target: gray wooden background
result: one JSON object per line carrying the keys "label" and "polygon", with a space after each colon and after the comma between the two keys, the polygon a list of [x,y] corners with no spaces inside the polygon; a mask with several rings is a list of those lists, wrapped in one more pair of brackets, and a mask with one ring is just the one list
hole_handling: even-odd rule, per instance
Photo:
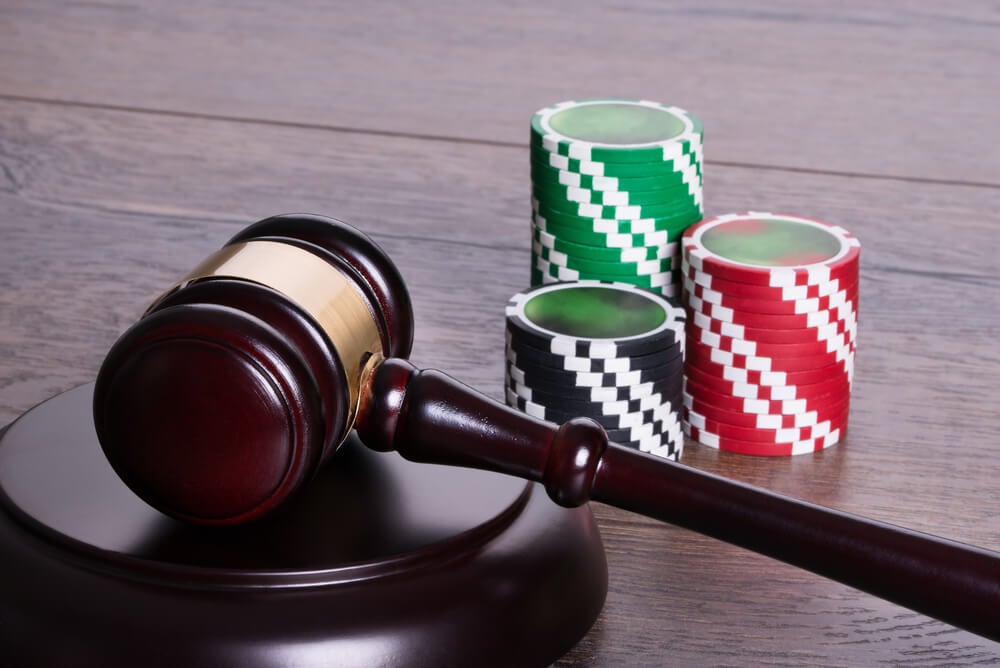
{"label": "gray wooden background", "polygon": [[[412,291],[418,320],[413,362],[445,370],[497,398],[502,394],[503,303],[529,282],[528,121],[536,108],[567,99],[602,96],[645,97],[685,107],[705,122],[707,214],[750,209],[800,213],[844,225],[862,240],[860,335],[850,433],[846,443],[818,455],[776,460],[729,456],[689,443],[684,462],[805,499],[1000,550],[1000,411],[1000,269],[1000,6],[995,2],[509,2],[166,1],[0,0],[0,424],[57,392],[92,379],[105,351],[156,294],[243,226],[277,212],[306,211],[339,217],[369,232],[396,259]],[[563,665],[939,665],[1000,663],[1000,646],[834,583],[700,536],[598,505],[611,568],[611,590],[601,619]]]}

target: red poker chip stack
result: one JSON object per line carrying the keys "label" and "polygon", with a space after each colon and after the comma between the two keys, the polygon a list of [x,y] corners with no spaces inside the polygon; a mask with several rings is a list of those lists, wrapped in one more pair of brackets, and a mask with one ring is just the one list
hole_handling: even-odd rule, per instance
{"label": "red poker chip stack", "polygon": [[689,228],[682,238],[683,299],[688,312],[684,399],[686,434],[702,444],[728,451],[760,455],[795,455],[820,450],[840,442],[846,434],[856,346],[860,242],[843,228],[817,220],[789,215],[751,212],[721,216],[705,220]]}

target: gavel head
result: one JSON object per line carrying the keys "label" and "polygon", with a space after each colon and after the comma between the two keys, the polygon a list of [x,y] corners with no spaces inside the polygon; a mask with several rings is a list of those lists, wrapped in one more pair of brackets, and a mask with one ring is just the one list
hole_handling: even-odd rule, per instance
{"label": "gavel head", "polygon": [[333,219],[303,215],[270,217],[245,229],[159,298],[113,346],[99,371],[94,396],[94,422],[103,451],[122,480],[147,503],[172,516],[197,523],[224,525],[249,521],[272,510],[299,488],[351,430],[358,407],[363,370],[384,357],[407,357],[413,341],[412,305],[399,271],[379,247],[356,229]]}

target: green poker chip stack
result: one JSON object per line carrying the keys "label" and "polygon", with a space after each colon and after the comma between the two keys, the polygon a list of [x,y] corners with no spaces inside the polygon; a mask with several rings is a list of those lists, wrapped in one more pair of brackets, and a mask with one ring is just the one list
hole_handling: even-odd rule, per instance
{"label": "green poker chip stack", "polygon": [[672,296],[680,295],[680,239],[686,229],[703,217],[702,173],[703,129],[697,118],[682,109],[650,101],[615,99],[569,101],[539,110],[532,116],[530,145],[532,190],[532,285],[589,279],[628,283]]}

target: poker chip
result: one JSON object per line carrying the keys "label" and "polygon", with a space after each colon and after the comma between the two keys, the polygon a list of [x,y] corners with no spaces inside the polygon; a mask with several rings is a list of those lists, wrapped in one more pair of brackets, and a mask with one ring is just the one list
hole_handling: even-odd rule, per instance
{"label": "poker chip", "polygon": [[[532,232],[537,229],[561,240],[602,249],[623,249],[657,247],[675,243],[680,240],[687,225],[697,221],[697,217],[673,228],[657,229],[661,222],[654,219],[630,221],[589,220],[558,214],[561,218],[551,216],[547,218],[534,211],[532,215]],[[680,257],[680,247],[675,245],[674,252],[659,257]]]}
{"label": "poker chip", "polygon": [[685,312],[676,302],[653,291],[625,283],[591,280],[543,284],[513,296],[506,307],[505,360],[505,396],[508,404],[540,419],[562,422],[580,415],[594,419],[606,429],[611,440],[646,452],[677,459],[683,450],[683,353],[685,345]]}
{"label": "poker chip", "polygon": [[559,209],[565,207],[572,212],[579,209],[579,205],[587,205],[586,210],[596,210],[594,206],[602,209],[598,214],[585,214],[599,217],[629,219],[635,217],[630,213],[634,210],[638,217],[656,217],[656,211],[665,211],[667,215],[696,205],[691,196],[689,188],[682,183],[679,187],[648,190],[611,191],[610,190],[598,191],[560,184],[540,183],[536,182],[533,187],[535,196],[538,201],[555,202],[553,208]]}
{"label": "poker chip", "polygon": [[729,424],[764,430],[772,430],[811,426],[846,414],[848,408],[847,404],[834,406],[828,410],[793,414],[761,414],[734,412],[718,408],[709,402],[684,393],[682,400],[684,406],[687,411],[694,411],[715,420]]}
{"label": "poker chip", "polygon": [[731,281],[776,287],[823,283],[832,280],[844,280],[849,283],[857,281],[860,244],[855,237],[839,226],[808,218],[778,214],[751,212],[721,216],[703,221],[684,235],[685,260],[689,266],[708,275]]}
{"label": "poker chip", "polygon": [[564,102],[537,111],[531,119],[530,143],[533,252],[531,262],[531,285],[586,279],[622,281],[670,296],[679,295],[680,237],[688,227],[702,218],[702,158],[703,130],[699,119],[679,108],[645,100],[599,99]]}
{"label": "poker chip", "polygon": [[674,424],[669,426],[646,423],[639,428],[616,430],[606,430],[610,442],[630,445],[643,452],[650,452],[666,446],[676,448],[676,443],[683,443],[684,433],[682,424],[679,420]]}
{"label": "poker chip", "polygon": [[700,430],[715,434],[721,438],[732,438],[745,441],[759,441],[763,443],[782,444],[789,444],[801,441],[807,441],[827,436],[837,430],[843,430],[846,426],[846,416],[840,416],[835,419],[821,421],[814,425],[787,428],[769,429],[763,429],[743,427],[722,422],[705,417],[692,410],[686,410],[686,419],[688,424]]}
{"label": "poker chip", "polygon": [[540,389],[558,387],[565,384],[573,388],[632,388],[652,384],[654,387],[666,379],[683,377],[683,362],[681,358],[663,365],[625,371],[603,372],[595,372],[573,371],[540,365],[523,369],[517,365],[519,358],[513,351],[508,351],[506,359],[510,372],[519,376],[519,381]]}
{"label": "poker chip", "polygon": [[854,343],[852,333],[848,331],[819,340],[811,341],[780,343],[761,342],[707,330],[693,323],[688,325],[688,336],[693,340],[719,350],[737,355],[786,358],[791,357],[811,357],[828,354]]}
{"label": "poker chip", "polygon": [[695,367],[705,373],[711,374],[723,379],[764,386],[790,385],[794,386],[815,384],[827,380],[841,371],[845,372],[850,383],[853,373],[853,356],[849,356],[844,362],[834,362],[826,366],[796,372],[769,370],[732,366],[717,362],[706,356],[701,347],[695,346],[686,350],[685,366],[686,370]]}
{"label": "poker chip", "polygon": [[[630,235],[634,236],[642,234],[650,235],[645,239],[656,242],[660,239],[670,242],[679,240],[686,229],[701,218],[700,212],[682,211],[663,216],[653,216],[624,219],[582,216],[569,210],[552,207],[536,199],[532,199],[532,211],[537,225],[539,217],[556,231],[577,230],[579,238],[586,239],[588,244],[600,247],[607,245],[606,240],[600,236]],[[660,231],[666,234],[655,234]]]}
{"label": "poker chip", "polygon": [[767,443],[759,441],[748,441],[720,436],[686,423],[685,433],[698,442],[708,446],[728,451],[751,455],[780,456],[804,454],[815,452],[826,448],[839,442],[847,430],[836,429],[830,434],[818,438],[790,443]]}
{"label": "poker chip", "polygon": [[706,302],[696,295],[690,293],[685,296],[687,307],[693,312],[699,312],[721,321],[758,329],[789,329],[796,330],[818,328],[840,320],[844,321],[846,326],[852,326],[856,320],[855,304],[848,302],[834,305],[833,310],[823,310],[794,314],[783,314],[763,313],[755,311],[739,311],[724,304],[715,304]]}
{"label": "poker chip", "polygon": [[673,204],[669,203],[618,205],[610,205],[561,199],[545,194],[550,196],[545,199],[544,203],[536,198],[539,203],[537,209],[540,214],[544,215],[558,212],[582,218],[627,221],[646,219],[670,219],[683,217],[689,207],[685,203],[677,202]]}
{"label": "poker chip", "polygon": [[670,160],[690,152],[693,146],[700,145],[703,132],[699,121],[684,110],[654,102],[639,100],[596,99],[561,103],[539,110],[531,120],[532,144],[539,143],[548,151],[576,159],[603,162],[643,163]]}
{"label": "poker chip", "polygon": [[[604,405],[593,406],[582,411],[574,406],[554,406],[542,401],[528,398],[515,387],[509,386],[504,389],[510,401],[525,406],[531,405],[537,416],[541,416],[540,406],[544,408],[544,417],[549,420],[563,422],[576,417],[585,416],[596,421],[606,429],[619,431],[632,430],[635,438],[651,438],[652,434],[648,430],[652,429],[660,433],[676,428],[672,433],[679,433],[681,420],[680,416],[683,405],[683,398],[679,401],[663,401],[661,397],[651,408],[639,411],[619,413],[603,412]],[[650,399],[651,403],[658,400]]]}
{"label": "poker chip", "polygon": [[[505,370],[508,387],[516,390],[522,396],[554,405],[567,401],[575,402],[608,403],[637,400],[653,395],[664,396],[677,393],[681,386],[677,383],[670,384],[667,380],[644,381],[629,385],[614,385],[574,384],[575,379],[584,375],[596,376],[598,374],[576,374],[564,383],[557,383],[544,379],[539,379],[536,374],[512,366],[508,363]],[[676,369],[677,376],[682,378],[682,369]]]}
{"label": "poker chip", "polygon": [[720,279],[696,270],[686,264],[682,263],[681,267],[684,277],[696,284],[715,291],[736,297],[757,300],[789,300],[800,301],[805,299],[825,297],[840,291],[856,292],[857,283],[842,283],[835,279],[826,283],[810,285],[796,285],[784,287],[775,287],[742,283]]}
{"label": "poker chip", "polygon": [[670,257],[633,262],[615,261],[601,261],[566,253],[544,246],[536,241],[531,244],[534,256],[543,258],[550,263],[584,272],[594,272],[611,277],[619,275],[648,275],[670,273],[677,269],[675,259]]}
{"label": "poker chip", "polygon": [[506,307],[507,324],[512,336],[559,354],[573,354],[584,357],[605,358],[647,354],[668,349],[684,339],[684,310],[669,299],[630,285],[597,281],[581,281],[575,283],[545,285],[513,296]]}
{"label": "poker chip", "polygon": [[[837,402],[841,400],[842,394],[834,392],[815,397],[816,401],[811,401],[805,397],[797,396],[793,398],[771,399],[756,399],[744,397],[732,396],[711,390],[696,383],[692,378],[688,377],[685,382],[685,391],[693,396],[697,396],[719,409],[735,413],[773,415],[793,415],[809,413],[817,402]],[[839,407],[839,402],[831,404]]]}
{"label": "poker chip", "polygon": [[508,359],[515,356],[517,363],[525,368],[540,367],[570,371],[604,373],[613,372],[624,372],[652,367],[662,366],[675,361],[681,361],[682,355],[679,348],[669,348],[663,351],[646,355],[617,358],[593,358],[570,355],[555,355],[550,352],[523,343],[513,338],[508,331],[505,335]]}
{"label": "poker chip", "polygon": [[684,401],[685,431],[691,438],[711,447],[747,454],[780,456],[815,452],[839,442],[847,432],[857,342],[860,243],[842,227],[800,216],[752,212],[726,215],[700,221],[683,234],[681,266],[684,305],[687,311]]}
{"label": "poker chip", "polygon": [[[642,410],[619,412],[610,412],[592,411],[588,417],[594,420],[607,429],[621,430],[634,428],[650,422],[663,423],[669,425],[680,424],[680,411],[683,402],[665,402],[658,397],[648,399],[650,407]],[[508,403],[539,418],[561,423],[581,415],[581,410],[589,410],[585,407],[576,407],[564,408],[548,406],[524,397],[511,387],[506,387],[505,391]]]}
{"label": "poker chip", "polygon": [[835,375],[827,380],[811,384],[797,385],[766,385],[727,379],[704,372],[692,363],[685,367],[685,376],[692,381],[713,391],[735,397],[744,397],[754,399],[766,399],[777,400],[794,399],[798,397],[816,397],[838,392],[843,392],[849,390],[849,382],[843,375]]}
{"label": "poker chip", "polygon": [[674,259],[679,257],[680,246],[679,242],[672,242],[664,244],[626,248],[615,248],[601,247],[578,243],[562,238],[557,237],[533,225],[532,244],[537,243],[548,249],[583,259],[603,262],[620,263],[642,262],[651,260]]}
{"label": "poker chip", "polygon": [[[684,434],[679,414],[673,406],[669,406],[672,412],[662,419],[639,414],[632,420],[629,415],[624,418],[594,415],[588,416],[603,426],[610,441],[660,456],[678,459],[682,451]],[[580,413],[566,413],[523,398],[507,389],[507,404],[533,417],[552,422],[561,423],[581,415]],[[626,426],[614,426],[622,422]]]}
{"label": "poker chip", "polygon": [[802,315],[819,312],[827,312],[833,309],[851,309],[857,300],[857,284],[821,297],[809,297],[801,299],[784,298],[780,299],[762,299],[746,298],[722,293],[695,283],[687,278],[683,278],[684,291],[706,303],[728,307],[729,309],[762,314],[785,315]]}
{"label": "poker chip", "polygon": [[545,164],[534,164],[530,165],[533,185],[571,187],[596,192],[665,192],[688,193],[690,189],[683,181],[679,183],[665,179],[661,176],[654,175],[627,177],[616,177],[594,176],[558,169]]}
{"label": "poker chip", "polygon": [[665,410],[663,406],[669,406],[669,410],[679,415],[684,405],[684,393],[672,394],[669,398],[659,394],[653,394],[639,399],[615,402],[596,402],[572,400],[565,400],[552,407],[529,397],[532,393],[529,388],[522,387],[515,381],[508,379],[505,385],[505,392],[509,403],[512,397],[517,397],[518,401],[528,402],[545,408],[552,414],[562,416],[561,422],[573,417],[587,416],[604,424],[605,418],[629,421],[633,415],[643,415],[650,411]]}
{"label": "poker chip", "polygon": [[[640,390],[641,398],[606,401],[591,400],[579,397],[567,399],[563,393],[549,394],[532,389],[508,377],[505,388],[508,404],[541,418],[557,422],[564,422],[574,417],[584,416],[595,420],[607,429],[632,429],[636,440],[651,438],[643,429],[650,429],[649,424],[671,425],[676,423],[677,429],[673,433],[679,434],[683,401],[680,386],[669,392],[670,398],[661,393],[650,393]],[[615,392],[622,392],[620,387]]]}
{"label": "poker chip", "polygon": [[566,172],[595,177],[612,178],[626,181],[635,178],[652,178],[671,179],[667,185],[674,185],[678,180],[692,188],[693,183],[700,189],[702,179],[701,168],[701,147],[691,148],[685,153],[674,159],[647,163],[616,163],[576,159],[548,152],[535,141],[529,145],[532,172],[538,167],[555,169],[561,172]]}
{"label": "poker chip", "polygon": [[775,329],[753,328],[716,319],[704,313],[689,311],[691,318],[690,323],[700,329],[724,336],[765,344],[794,344],[819,342],[840,337],[844,340],[853,342],[856,336],[857,326],[855,319],[850,322],[839,320],[803,329]]}
{"label": "poker chip", "polygon": [[651,387],[647,385],[634,388],[566,388],[551,389],[532,387],[515,379],[508,371],[505,376],[505,388],[520,397],[546,406],[551,410],[575,415],[624,417],[634,414],[642,414],[652,410],[660,410],[664,406],[669,404],[670,410],[678,412],[683,405],[683,383],[677,383],[670,386]]}
{"label": "poker chip", "polygon": [[576,282],[586,280],[595,280],[628,284],[658,292],[669,298],[680,295],[680,289],[676,284],[677,272],[671,271],[659,272],[648,274],[618,274],[602,275],[598,272],[587,269],[579,269],[563,266],[532,253],[532,277],[538,276],[534,284],[544,284],[564,282]]}
{"label": "poker chip", "polygon": [[707,358],[710,362],[721,366],[768,372],[779,370],[788,373],[806,372],[831,366],[846,369],[847,360],[853,359],[854,347],[852,343],[838,348],[828,355],[818,355],[806,357],[793,357],[779,358],[761,355],[742,355],[718,348],[714,348],[688,337],[687,346],[693,360],[701,361]]}

